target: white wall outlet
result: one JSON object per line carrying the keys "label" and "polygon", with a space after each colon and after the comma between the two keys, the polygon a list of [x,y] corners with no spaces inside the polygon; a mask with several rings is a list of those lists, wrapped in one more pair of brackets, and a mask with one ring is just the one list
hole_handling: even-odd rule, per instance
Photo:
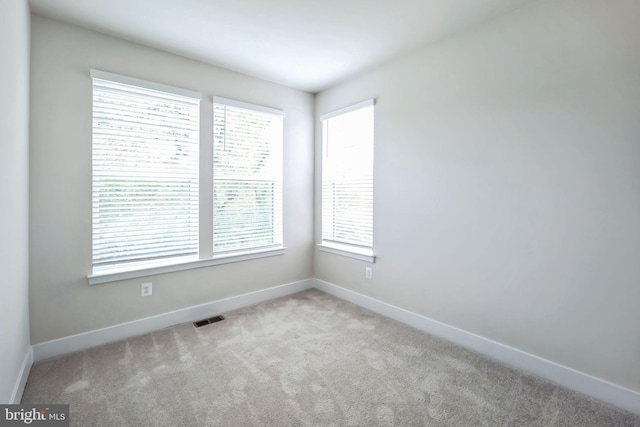
{"label": "white wall outlet", "polygon": [[365,267],[365,278],[371,280],[372,278],[372,268],[370,267]]}
{"label": "white wall outlet", "polygon": [[148,283],[142,283],[141,286],[141,296],[143,297],[152,295],[152,283],[150,282]]}

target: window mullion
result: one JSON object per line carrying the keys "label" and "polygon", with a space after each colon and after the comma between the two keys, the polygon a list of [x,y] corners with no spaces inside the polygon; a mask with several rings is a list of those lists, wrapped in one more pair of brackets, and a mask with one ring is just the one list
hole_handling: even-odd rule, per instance
{"label": "window mullion", "polygon": [[213,140],[213,104],[210,98],[206,97],[201,101],[200,118],[201,116],[200,136],[200,176],[199,221],[199,259],[207,259],[213,257],[213,212],[211,207],[213,206]]}

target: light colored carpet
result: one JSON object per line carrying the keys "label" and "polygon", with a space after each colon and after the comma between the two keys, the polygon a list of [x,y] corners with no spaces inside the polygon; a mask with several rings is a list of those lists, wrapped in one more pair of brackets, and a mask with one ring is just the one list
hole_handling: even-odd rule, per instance
{"label": "light colored carpet", "polygon": [[22,403],[70,403],[72,425],[79,426],[392,426],[640,426],[640,418],[506,366],[316,290],[311,290],[226,314],[226,320],[196,329],[190,323],[33,365]]}

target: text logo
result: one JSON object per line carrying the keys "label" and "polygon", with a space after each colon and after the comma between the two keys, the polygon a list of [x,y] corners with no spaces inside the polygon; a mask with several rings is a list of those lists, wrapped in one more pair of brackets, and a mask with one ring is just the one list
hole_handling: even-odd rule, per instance
{"label": "text logo", "polygon": [[49,405],[41,404],[20,404],[18,405],[0,405],[0,427],[19,426],[56,427],[69,427],[69,404],[53,404]]}

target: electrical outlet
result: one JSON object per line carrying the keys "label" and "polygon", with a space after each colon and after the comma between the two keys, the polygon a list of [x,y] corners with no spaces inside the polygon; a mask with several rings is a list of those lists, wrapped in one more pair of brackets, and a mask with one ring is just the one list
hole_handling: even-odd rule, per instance
{"label": "electrical outlet", "polygon": [[370,267],[365,267],[365,278],[371,280],[372,278],[372,268]]}
{"label": "electrical outlet", "polygon": [[142,283],[141,286],[141,296],[143,297],[152,295],[152,283],[148,282],[150,283]]}

